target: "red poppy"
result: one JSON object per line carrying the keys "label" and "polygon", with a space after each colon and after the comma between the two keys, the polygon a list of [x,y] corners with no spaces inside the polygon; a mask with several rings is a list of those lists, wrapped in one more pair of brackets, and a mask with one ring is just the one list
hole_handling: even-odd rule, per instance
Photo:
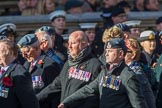
{"label": "red poppy", "polygon": [[38,63],[39,64],[43,64],[43,60],[39,60]]}
{"label": "red poppy", "polygon": [[9,77],[4,77],[2,80],[3,85],[8,86],[13,86],[12,79]]}

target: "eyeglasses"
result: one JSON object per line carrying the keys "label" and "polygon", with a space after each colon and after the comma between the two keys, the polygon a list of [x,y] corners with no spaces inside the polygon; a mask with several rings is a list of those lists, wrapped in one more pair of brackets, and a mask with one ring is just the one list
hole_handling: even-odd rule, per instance
{"label": "eyeglasses", "polygon": [[33,48],[29,46],[25,47],[25,49],[20,51],[20,54],[24,55],[28,55],[32,50]]}

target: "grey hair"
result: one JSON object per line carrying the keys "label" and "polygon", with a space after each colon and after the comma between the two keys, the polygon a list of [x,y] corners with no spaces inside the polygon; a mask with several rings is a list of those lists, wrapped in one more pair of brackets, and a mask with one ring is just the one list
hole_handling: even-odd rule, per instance
{"label": "grey hair", "polygon": [[50,36],[51,35],[49,35],[46,33],[41,36],[41,41],[48,41],[48,48],[52,48],[53,46],[52,40]]}

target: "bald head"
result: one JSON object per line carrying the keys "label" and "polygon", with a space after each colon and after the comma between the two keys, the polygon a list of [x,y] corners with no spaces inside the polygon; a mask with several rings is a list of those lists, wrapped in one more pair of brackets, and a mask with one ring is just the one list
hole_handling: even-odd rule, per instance
{"label": "bald head", "polygon": [[80,52],[85,48],[88,46],[88,39],[84,32],[82,31],[75,31],[71,33],[69,37],[68,46],[69,53],[72,57],[73,58],[77,57]]}
{"label": "bald head", "polygon": [[88,38],[86,34],[82,31],[78,30],[79,31],[75,31],[70,34],[69,39],[72,38],[74,38],[81,41],[82,42],[88,43]]}

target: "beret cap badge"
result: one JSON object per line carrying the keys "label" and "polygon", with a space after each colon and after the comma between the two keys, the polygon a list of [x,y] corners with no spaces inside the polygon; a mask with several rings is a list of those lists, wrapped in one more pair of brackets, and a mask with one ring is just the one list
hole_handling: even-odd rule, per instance
{"label": "beret cap badge", "polygon": [[23,47],[19,44],[16,45],[20,48],[21,48]]}
{"label": "beret cap badge", "polygon": [[154,33],[153,35],[152,32],[148,37],[148,39],[152,40],[150,39],[155,39]]}
{"label": "beret cap badge", "polygon": [[111,48],[111,45],[109,41],[107,44],[107,47],[105,48]]}

